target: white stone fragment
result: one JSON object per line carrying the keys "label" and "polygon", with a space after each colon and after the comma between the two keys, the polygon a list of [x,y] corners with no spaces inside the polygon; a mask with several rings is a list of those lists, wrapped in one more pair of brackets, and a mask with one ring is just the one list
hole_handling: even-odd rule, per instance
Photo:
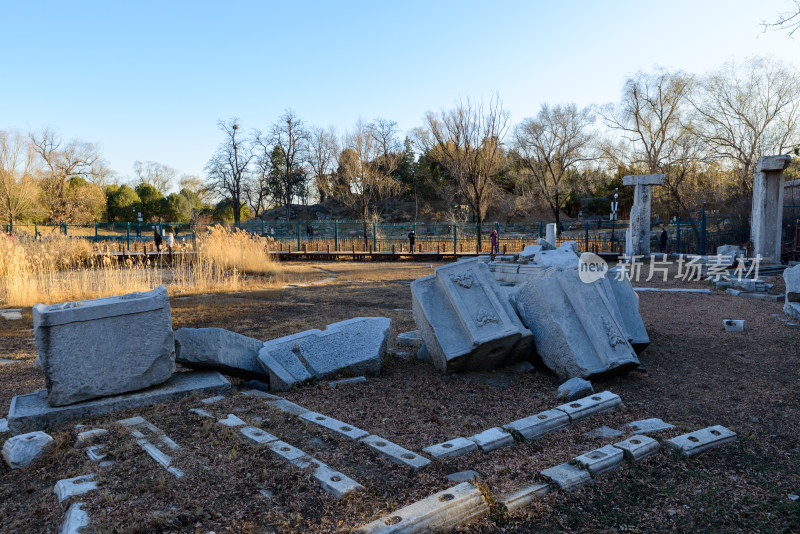
{"label": "white stone fragment", "polygon": [[362,376],[357,377],[349,378],[333,381],[328,383],[330,387],[335,387],[340,385],[344,385],[356,383],[362,383],[367,381],[366,377]]}
{"label": "white stone fragment", "polygon": [[357,428],[345,423],[318,413],[309,411],[298,416],[305,421],[318,425],[340,436],[350,440],[357,440],[370,434],[362,429]]}
{"label": "white stone fragment", "polygon": [[290,462],[294,463],[298,460],[308,458],[307,454],[301,450],[287,443],[280,440],[276,440],[268,443],[267,445],[270,450],[277,455],[282,457]]}
{"label": "white stone fragment", "polygon": [[584,434],[586,437],[593,438],[611,438],[619,436],[623,434],[623,432],[619,430],[614,429],[604,425]]}
{"label": "white stone fragment", "polygon": [[277,437],[259,428],[251,426],[247,426],[240,428],[240,433],[250,442],[256,444],[263,444],[278,440]]}
{"label": "white stone fragment", "polygon": [[243,426],[247,425],[247,423],[235,415],[233,414],[228,414],[226,418],[218,420],[218,423],[225,426],[232,427]]}
{"label": "white stone fragment", "polygon": [[548,410],[538,414],[518,420],[502,426],[507,430],[518,432],[524,439],[529,441],[537,439],[546,434],[567,426],[571,423],[568,415],[562,411],[558,410]]}
{"label": "white stone fragment", "polygon": [[485,453],[503,447],[513,445],[514,441],[512,435],[498,427],[491,428],[468,438],[468,439],[476,443],[479,448]]}
{"label": "white stone fragment", "polygon": [[20,311],[2,311],[1,313],[0,311],[0,316],[7,320],[20,320],[22,319],[22,315]]}
{"label": "white stone fragment", "polygon": [[595,475],[618,467],[623,461],[624,455],[622,450],[611,445],[606,446],[588,452],[578,456],[573,460],[584,467],[591,473]]}
{"label": "white stone fragment", "polygon": [[190,367],[211,368],[219,369],[230,374],[242,376],[258,375],[265,378],[266,374],[256,359],[260,350],[264,342],[221,328],[182,328],[174,332],[176,361]]}
{"label": "white stone fragment", "polygon": [[208,405],[216,403],[221,401],[225,399],[225,397],[220,395],[216,395],[218,396],[214,396],[200,400],[201,403]]}
{"label": "white stone fragment", "polygon": [[361,439],[361,442],[374,451],[399,464],[407,466],[415,470],[419,469],[429,464],[430,460],[412,452],[381,437],[376,435],[371,435]]}
{"label": "white stone fragment", "polygon": [[264,398],[268,400],[272,400],[276,401],[282,398],[271,394],[267,392],[256,389],[243,389],[239,391],[243,395],[254,397]]}
{"label": "white stone fragment", "polygon": [[273,407],[284,412],[294,415],[300,415],[308,411],[308,410],[281,397],[279,400],[269,402],[268,404]]}
{"label": "white stone fragment", "polygon": [[422,532],[443,532],[451,530],[458,525],[467,523],[483,515],[488,513],[489,509],[480,491],[469,482],[465,482],[439,492],[356,529],[359,534],[413,533]]}
{"label": "white stone fragment", "polygon": [[419,345],[424,342],[420,333],[419,330],[412,330],[414,331],[404,332],[399,334],[396,338],[396,344],[399,346],[407,346],[411,347]]}
{"label": "white stone fragment", "polygon": [[550,480],[564,490],[568,490],[584,484],[591,480],[591,476],[588,471],[579,468],[568,463],[566,463],[541,471],[540,474]]}
{"label": "white stone fragment", "polygon": [[106,447],[106,444],[96,444],[98,445],[93,445],[86,448],[86,452],[87,456],[91,461],[95,462],[99,462],[108,455],[98,452],[102,449]]}
{"label": "white stone fragment", "polygon": [[93,429],[81,432],[77,436],[75,445],[75,448],[81,448],[92,442],[94,440],[100,437],[108,434],[108,430],[99,428],[95,428],[97,429]]}
{"label": "white stone fragment", "polygon": [[594,391],[591,382],[581,378],[573,377],[560,385],[557,391],[557,398],[564,398],[569,401],[577,398],[581,398],[594,393]]}
{"label": "white stone fragment", "polygon": [[502,496],[498,499],[501,504],[505,506],[507,512],[513,512],[531,503],[537,498],[548,494],[550,490],[550,484],[532,484],[516,491]]}
{"label": "white stone fragment", "polygon": [[10,468],[14,469],[26,467],[36,461],[55,445],[53,438],[44,432],[38,431],[11,437],[4,444],[2,451],[3,458]]}
{"label": "white stone fragment", "polygon": [[674,425],[665,422],[659,418],[651,418],[632,422],[625,425],[633,431],[639,434],[647,434],[674,428]]}
{"label": "white stone fragment", "polygon": [[688,456],[694,455],[713,447],[731,442],[736,441],[737,437],[736,433],[721,425],[717,425],[693,432],[678,436],[667,441],[666,444],[671,448],[676,449]]}
{"label": "white stone fragment", "polygon": [[188,410],[193,413],[194,413],[203,417],[205,417],[215,419],[215,418],[212,414],[207,411],[200,408],[193,408]]}
{"label": "white stone fragment", "polygon": [[622,405],[621,400],[619,396],[608,391],[604,391],[599,393],[558,406],[555,408],[567,414],[572,422],[579,421],[590,416],[612,410]]}
{"label": "white stone fragment", "polygon": [[177,478],[182,478],[184,475],[183,471],[178,468],[171,466],[172,457],[164,453],[147,440],[140,439],[136,442],[144,451],[160,465]]}
{"label": "white stone fragment", "polygon": [[81,495],[97,489],[97,485],[94,474],[90,474],[68,479],[59,480],[55,485],[54,491],[60,503],[71,497]]}
{"label": "white stone fragment", "polygon": [[461,437],[460,437],[424,448],[423,451],[436,459],[439,459],[463,455],[477,450],[477,445],[474,441]]}
{"label": "white stone fragment", "polygon": [[340,499],[348,493],[355,491],[364,490],[363,486],[341,473],[332,469],[325,465],[321,465],[313,471],[313,477],[321,485],[324,490],[334,496],[335,498]]}
{"label": "white stone fragment", "polygon": [[1,417],[0,422],[0,433],[3,433],[8,432],[9,428],[7,419]]}
{"label": "white stone fragment", "polygon": [[58,534],[83,534],[90,521],[88,514],[83,510],[81,508],[84,503],[76,502],[71,505],[67,511],[64,521],[59,529]]}
{"label": "white stone fragment", "polygon": [[656,440],[647,436],[639,435],[635,435],[621,442],[615,443],[614,446],[622,450],[626,458],[637,461],[656,453],[660,447],[660,443]]}

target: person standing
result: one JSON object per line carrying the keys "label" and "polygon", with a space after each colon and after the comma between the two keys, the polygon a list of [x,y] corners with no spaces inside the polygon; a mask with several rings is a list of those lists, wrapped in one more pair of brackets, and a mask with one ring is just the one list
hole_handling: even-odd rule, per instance
{"label": "person standing", "polygon": [[154,227],[154,241],[157,253],[161,251],[162,241],[162,237],[160,233],[159,232],[157,227]]}
{"label": "person standing", "polygon": [[660,250],[662,254],[666,252],[668,240],[668,233],[666,229],[667,228],[662,227],[662,231],[660,235]]}
{"label": "person standing", "polygon": [[497,230],[498,229],[494,229],[491,234],[491,250],[490,254],[494,255],[495,254],[499,254],[499,245],[498,241],[499,237]]}
{"label": "person standing", "polygon": [[409,233],[407,237],[408,237],[409,245],[409,249],[411,253],[414,253],[416,234],[414,230],[412,229]]}
{"label": "person standing", "polygon": [[171,256],[173,253],[173,249],[175,241],[174,240],[174,236],[172,232],[169,232],[167,236],[167,244],[168,252]]}

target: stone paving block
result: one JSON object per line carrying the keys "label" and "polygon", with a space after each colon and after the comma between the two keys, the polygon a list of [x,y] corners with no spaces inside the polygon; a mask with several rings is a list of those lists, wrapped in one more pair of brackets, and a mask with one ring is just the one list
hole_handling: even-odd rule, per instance
{"label": "stone paving block", "polygon": [[350,440],[357,440],[370,434],[361,429],[352,426],[345,423],[318,413],[309,411],[298,416],[305,421],[318,425],[340,436]]}
{"label": "stone paving block", "polygon": [[243,389],[239,391],[243,395],[254,397],[263,398],[269,400],[274,400],[276,401],[282,398],[257,389]]}
{"label": "stone paving block", "polygon": [[85,494],[98,488],[94,473],[68,479],[59,480],[54,487],[54,491],[60,503],[71,497]]}
{"label": "stone paving block", "polygon": [[641,435],[635,435],[621,442],[614,443],[614,446],[622,450],[626,458],[637,461],[656,453],[660,448],[660,444],[656,439]]}
{"label": "stone paving block", "polygon": [[424,448],[423,451],[436,459],[439,459],[463,455],[477,450],[477,445],[474,441],[461,437],[460,437]]}
{"label": "stone paving block", "polygon": [[277,441],[277,437],[259,428],[251,426],[246,426],[240,429],[240,433],[250,442],[256,444],[262,444]]}
{"label": "stone paving block", "polygon": [[462,482],[468,482],[474,480],[478,480],[481,478],[479,472],[472,470],[467,470],[454,473],[448,474],[447,479],[453,482],[459,483]]}
{"label": "stone paving block", "polygon": [[646,434],[670,429],[674,428],[674,425],[669,424],[658,418],[648,418],[650,419],[641,420],[628,423],[625,426],[629,428],[634,432],[641,434]]}
{"label": "stone paving block", "polygon": [[80,432],[77,436],[74,448],[81,448],[102,436],[108,435],[108,430],[99,428]]}
{"label": "stone paving block", "polygon": [[359,534],[375,534],[433,532],[442,532],[451,530],[458,525],[467,523],[479,517],[488,513],[489,509],[480,491],[469,482],[465,482],[439,492],[356,529]]}
{"label": "stone paving block", "polygon": [[423,467],[429,464],[431,461],[423,457],[389,441],[377,435],[369,435],[360,441],[374,451],[399,464],[410,467],[415,470]]}
{"label": "stone paving block", "polygon": [[622,404],[621,400],[619,396],[608,391],[604,391],[599,393],[558,406],[554,408],[567,414],[572,422],[579,421],[593,415],[601,413],[615,409]]}
{"label": "stone paving block", "polygon": [[184,476],[184,472],[178,468],[171,465],[172,461],[172,457],[166,454],[150,441],[145,438],[146,434],[152,434],[151,438],[157,440],[173,450],[177,450],[179,447],[175,442],[162,433],[156,426],[139,416],[118,421],[118,423],[128,428],[131,433],[136,439],[137,445],[141,448],[160,465],[178,479]]}
{"label": "stone paving block", "polygon": [[584,434],[584,436],[591,438],[611,438],[619,436],[623,434],[623,432],[619,430],[614,429],[607,426],[602,426],[597,428],[596,428],[591,431]]}
{"label": "stone paving block", "polygon": [[398,334],[396,338],[396,344],[399,346],[416,346],[424,342],[420,333],[419,330],[412,330],[414,331],[405,332]]}
{"label": "stone paving block", "polygon": [[273,407],[284,412],[294,415],[300,415],[307,412],[308,410],[285,399],[281,398],[281,399],[274,401],[269,402],[268,404]]}
{"label": "stone paving block", "polygon": [[298,460],[308,458],[308,455],[303,451],[281,440],[277,440],[269,443],[267,445],[270,450],[276,454],[293,463]]}
{"label": "stone paving block", "polygon": [[85,503],[77,502],[71,505],[67,511],[64,521],[59,529],[58,534],[83,534],[90,521],[88,514],[81,508]]}
{"label": "stone paving block", "polygon": [[667,441],[667,446],[680,451],[687,456],[692,456],[713,447],[731,442],[736,441],[737,437],[736,433],[721,425],[717,425],[693,432],[678,436]]}
{"label": "stone paving block", "polygon": [[2,453],[3,458],[10,468],[14,469],[27,467],[40,458],[52,448],[56,445],[51,436],[41,431],[37,431],[21,435],[11,437],[3,444]]}
{"label": "stone paving block", "polygon": [[8,432],[9,428],[7,419],[3,418],[0,418],[0,433],[3,433]]}
{"label": "stone paving block", "polygon": [[507,512],[513,512],[529,504],[539,497],[542,497],[550,492],[550,484],[533,484],[504,495],[498,499],[500,503],[505,506]]}
{"label": "stone paving block", "polygon": [[220,395],[216,395],[218,396],[214,396],[200,400],[201,403],[208,405],[216,403],[221,401],[225,399],[225,397]]}
{"label": "stone paving block", "polygon": [[51,305],[36,304],[33,308],[33,321],[37,346],[48,393],[47,401],[50,406],[64,406],[91,399],[135,391],[165,382],[175,371],[175,352],[168,295],[163,285],[152,291]]}
{"label": "stone paving block", "polygon": [[230,393],[231,384],[218,372],[180,372],[173,374],[171,378],[163,383],[141,391],[86,401],[67,406],[51,407],[47,402],[46,389],[34,393],[16,396],[12,400],[8,418],[10,429],[15,432],[40,429],[60,424],[69,421],[83,419],[99,415],[176,400],[193,394]]}
{"label": "stone paving block", "polygon": [[579,486],[591,481],[591,476],[588,471],[567,463],[566,463],[541,471],[540,474],[550,480],[564,490],[568,490]]}
{"label": "stone paving block", "polygon": [[191,412],[201,416],[204,417],[215,419],[215,416],[205,410],[204,410],[200,408],[193,408],[188,410]]}
{"label": "stone paving block", "polygon": [[348,378],[329,382],[329,387],[335,387],[341,385],[345,385],[349,384],[366,382],[368,380],[363,375],[358,377]]}
{"label": "stone paving block", "polygon": [[568,415],[562,411],[558,410],[548,410],[532,416],[531,416],[503,425],[503,428],[509,431],[516,431],[526,440],[530,441],[540,438],[546,434],[567,426],[571,423]]}
{"label": "stone paving block", "polygon": [[321,485],[324,490],[334,496],[335,498],[340,499],[347,494],[354,491],[359,491],[364,489],[364,487],[340,472],[336,471],[325,465],[321,465],[313,471],[313,478]]}
{"label": "stone paving block", "polygon": [[95,462],[99,462],[108,455],[98,452],[107,446],[104,444],[96,444],[98,445],[93,445],[86,448],[86,452],[87,456],[91,461]]}
{"label": "stone paving block", "polygon": [[623,462],[624,455],[622,450],[611,445],[605,446],[585,453],[574,458],[574,461],[584,467],[591,473],[595,475],[611,470],[619,466]]}
{"label": "stone paving block", "polygon": [[245,426],[247,423],[235,415],[233,414],[228,414],[226,418],[218,420],[219,424],[230,427]]}
{"label": "stone paving block", "polygon": [[498,448],[513,445],[514,441],[512,435],[498,427],[491,428],[468,438],[468,439],[476,443],[479,448],[484,452],[489,452]]}
{"label": "stone paving block", "polygon": [[137,444],[152,458],[160,465],[178,479],[184,477],[184,472],[178,468],[171,465],[172,457],[164,453],[149,441],[144,439],[138,439]]}

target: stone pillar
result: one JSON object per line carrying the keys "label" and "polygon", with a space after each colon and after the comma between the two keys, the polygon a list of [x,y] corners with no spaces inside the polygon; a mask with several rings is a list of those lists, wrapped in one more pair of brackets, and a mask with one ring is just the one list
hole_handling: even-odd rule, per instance
{"label": "stone pillar", "polygon": [[781,253],[781,229],[783,213],[783,170],[790,164],[791,155],[762,156],[757,164],[754,176],[751,227],[751,241],[753,245],[753,256],[760,254],[765,263],[780,263]]}
{"label": "stone pillar", "polygon": [[623,177],[623,186],[635,185],[634,202],[631,210],[630,221],[630,230],[632,250],[632,255],[650,256],[651,192],[651,186],[664,184],[664,174],[654,174],[652,175],[629,175]]}
{"label": "stone pillar", "polygon": [[551,245],[556,246],[556,223],[548,223],[546,226],[546,235],[545,240],[551,244]]}

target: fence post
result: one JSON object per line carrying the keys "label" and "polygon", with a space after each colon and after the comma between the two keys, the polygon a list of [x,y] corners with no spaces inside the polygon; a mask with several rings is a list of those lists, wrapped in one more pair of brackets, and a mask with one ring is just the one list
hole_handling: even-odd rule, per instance
{"label": "fence post", "polygon": [[265,224],[263,218],[261,221],[261,236],[264,237],[265,228]]}
{"label": "fence post", "polygon": [[706,215],[704,209],[701,212],[701,225],[700,248],[700,255],[705,255],[706,233]]}
{"label": "fence post", "polygon": [[585,221],[585,243],[584,252],[588,252],[589,250],[589,220]]}
{"label": "fence post", "polygon": [[129,252],[130,248],[130,222],[126,222],[126,248]]}
{"label": "fence post", "polygon": [[338,247],[338,221],[334,220],[333,225],[334,223],[334,252],[338,252],[339,248]]}
{"label": "fence post", "polygon": [[676,252],[677,254],[681,254],[681,224],[680,219],[678,216],[676,219]]}
{"label": "fence post", "polygon": [[376,222],[373,222],[373,250],[376,250],[377,248],[376,233]]}
{"label": "fence post", "polygon": [[63,223],[62,227],[63,229],[63,233],[66,237],[68,232],[67,227],[67,223]]}
{"label": "fence post", "polygon": [[94,224],[95,235],[94,240],[95,243],[99,242],[98,241],[98,224],[96,221]]}
{"label": "fence post", "polygon": [[458,229],[457,223],[453,222],[453,249],[454,253],[457,252],[457,227]]}
{"label": "fence post", "polygon": [[539,226],[539,237],[542,238],[544,237],[544,225],[543,221],[540,221]]}
{"label": "fence post", "polygon": [[35,233],[35,238],[38,238],[38,224],[36,223],[34,223]]}
{"label": "fence post", "polygon": [[301,248],[301,243],[300,224],[301,224],[299,220],[297,223],[297,246],[298,252]]}

